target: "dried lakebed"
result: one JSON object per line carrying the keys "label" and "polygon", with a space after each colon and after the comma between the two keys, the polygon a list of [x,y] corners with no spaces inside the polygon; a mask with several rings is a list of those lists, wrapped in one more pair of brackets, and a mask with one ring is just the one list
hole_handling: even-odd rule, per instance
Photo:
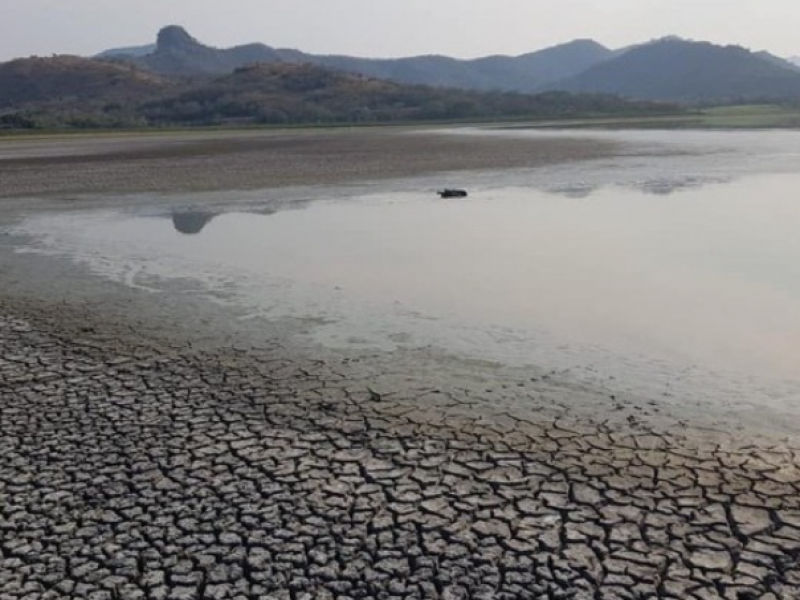
{"label": "dried lakebed", "polygon": [[[227,310],[166,286],[158,293],[82,273],[83,265],[32,254],[15,254],[16,234],[2,239],[0,318],[0,598],[614,598],[798,598],[800,592],[800,447],[785,405],[766,410],[768,424],[786,427],[769,435],[735,410],[696,406],[589,387],[542,369],[507,369],[426,349],[388,352],[336,349],[310,352],[298,347],[291,327],[265,339],[254,320],[237,321],[243,332],[220,328]],[[591,195],[600,166],[577,171],[550,171],[543,183],[568,199]],[[16,196],[5,203],[5,219],[27,214],[26,204],[59,208],[59,195],[43,199],[58,182],[46,177],[36,199]],[[694,176],[644,178],[634,166],[629,180],[655,193],[699,185]],[[210,328],[190,340],[179,331],[180,319]],[[22,190],[29,165],[18,163],[9,172]],[[96,164],[102,185],[114,181],[102,159]],[[196,212],[224,213],[217,199],[198,207]],[[731,169],[720,168],[698,182],[727,178]],[[92,169],[81,163],[73,179],[80,184]],[[183,220],[182,228],[208,227],[207,220]],[[70,205],[96,206],[104,201],[85,197]],[[474,183],[491,189],[491,177],[477,174]],[[243,343],[248,333],[262,340],[257,348]],[[171,156],[155,158],[156,173]]]}
{"label": "dried lakebed", "polygon": [[478,415],[458,410],[460,398],[429,389],[426,401],[401,393],[384,396],[345,376],[349,365],[287,361],[279,349],[259,355],[202,353],[68,341],[35,320],[0,317],[0,500],[0,595],[4,598],[705,598],[797,598],[800,582],[800,453],[784,445],[745,446],[724,435],[701,437],[653,431],[632,421],[626,428],[556,417],[550,404],[536,420],[482,410]]}

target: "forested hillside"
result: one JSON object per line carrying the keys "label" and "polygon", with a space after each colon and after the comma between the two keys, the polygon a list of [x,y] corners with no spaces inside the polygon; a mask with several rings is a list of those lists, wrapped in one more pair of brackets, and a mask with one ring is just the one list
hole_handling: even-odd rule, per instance
{"label": "forested hillside", "polygon": [[378,123],[466,119],[547,118],[577,116],[629,114],[648,115],[675,112],[675,107],[655,103],[626,101],[610,95],[574,95],[567,93],[528,94],[455,90],[417,85],[407,85],[356,75],[308,64],[268,63],[239,68],[230,74],[215,78],[189,79],[156,75],[131,66],[73,57],[56,57],[43,59],[27,59],[0,64],[0,129],[28,129],[110,127],[241,125],[254,124],[297,124]]}

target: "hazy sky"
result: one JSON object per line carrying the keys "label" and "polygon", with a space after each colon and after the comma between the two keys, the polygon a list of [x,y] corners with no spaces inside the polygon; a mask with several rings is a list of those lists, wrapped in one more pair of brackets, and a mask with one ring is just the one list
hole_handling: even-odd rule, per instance
{"label": "hazy sky", "polygon": [[181,24],[204,43],[221,47],[255,41],[319,53],[342,53],[365,56],[398,56],[435,53],[469,58],[493,53],[519,54],[577,38],[592,38],[614,48],[670,34],[722,43],[735,43],[784,55],[800,55],[800,2],[796,0],[0,0],[0,61],[19,56],[59,53],[92,54],[110,47],[151,43],[161,25]]}

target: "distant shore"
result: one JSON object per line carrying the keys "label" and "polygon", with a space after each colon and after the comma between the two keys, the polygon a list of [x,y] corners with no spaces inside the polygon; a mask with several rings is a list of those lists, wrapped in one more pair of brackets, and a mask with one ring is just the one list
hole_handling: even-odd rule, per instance
{"label": "distant shore", "polygon": [[620,150],[620,145],[609,142],[563,139],[544,140],[504,139],[478,136],[437,134],[435,129],[387,128],[289,131],[232,131],[82,136],[58,136],[51,138],[0,138],[0,197],[55,196],[109,193],[162,193],[264,188],[295,185],[315,185],[403,177],[441,172],[507,168],[525,168],[611,156]]}

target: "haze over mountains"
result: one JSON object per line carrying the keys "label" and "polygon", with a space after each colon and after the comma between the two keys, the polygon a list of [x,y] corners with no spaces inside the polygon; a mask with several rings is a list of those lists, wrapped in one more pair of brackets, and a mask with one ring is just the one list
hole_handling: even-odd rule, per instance
{"label": "haze over mountains", "polygon": [[106,51],[101,57],[130,62],[155,73],[194,77],[227,74],[239,67],[258,62],[308,63],[372,77],[404,83],[479,90],[514,91],[532,93],[556,90],[593,93],[611,93],[633,98],[694,103],[720,103],[800,100],[800,70],[795,63],[764,52],[753,52],[737,46],[723,46],[674,38],[666,38],[619,50],[611,50],[592,40],[580,40],[519,56],[492,56],[470,60],[462,60],[441,56],[423,56],[395,59],[371,59],[331,55],[312,55],[297,50],[273,48],[263,44],[251,44],[225,49],[216,49],[200,43],[181,27],[169,26],[160,31],[156,45]]}
{"label": "haze over mountains", "polygon": [[262,44],[249,44],[226,49],[217,49],[201,44],[182,28],[170,25],[159,32],[156,45],[105,51],[100,57],[125,60],[161,74],[193,76],[226,74],[239,67],[258,62],[274,62],[309,63],[359,74],[404,83],[486,90],[534,92],[548,82],[574,75],[611,56],[613,52],[590,40],[578,40],[556,47],[516,57],[493,56],[472,60],[462,60],[441,56],[423,56],[395,59],[373,59],[334,55],[314,55],[291,49],[278,49]]}
{"label": "haze over mountains", "polygon": [[736,46],[718,46],[704,42],[689,42],[677,39],[666,39],[654,43],[646,44],[621,54],[612,60],[596,64],[580,74],[556,83],[558,89],[573,92],[612,93],[630,97],[688,102],[743,102],[800,99],[800,72],[795,66],[772,55],[752,52]]}

